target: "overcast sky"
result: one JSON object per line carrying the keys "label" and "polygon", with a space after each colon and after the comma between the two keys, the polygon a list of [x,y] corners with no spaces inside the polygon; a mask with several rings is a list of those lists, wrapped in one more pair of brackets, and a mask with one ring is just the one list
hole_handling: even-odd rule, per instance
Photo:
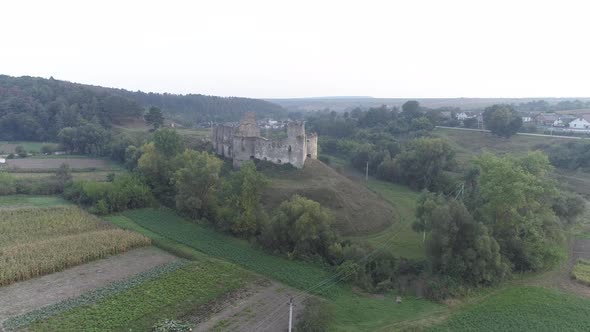
{"label": "overcast sky", "polygon": [[487,1],[425,0],[391,1],[259,0],[225,1],[123,1],[40,1],[14,0],[0,2],[0,74],[38,76],[133,90],[257,97],[361,96],[390,97],[556,97],[590,96],[590,4],[586,1],[493,0]]}

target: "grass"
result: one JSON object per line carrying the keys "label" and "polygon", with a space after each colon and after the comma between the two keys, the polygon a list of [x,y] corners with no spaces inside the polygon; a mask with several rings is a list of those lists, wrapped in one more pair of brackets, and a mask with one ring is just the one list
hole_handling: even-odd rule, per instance
{"label": "grass", "polygon": [[407,258],[420,259],[425,258],[425,252],[421,234],[413,231],[412,224],[415,219],[414,213],[419,193],[401,185],[375,179],[369,179],[367,186],[373,191],[377,193],[392,205],[395,211],[398,215],[394,224],[384,231],[376,234],[360,238],[365,240],[377,247],[386,244],[388,248],[394,255]]}
{"label": "grass", "polygon": [[590,300],[571,295],[555,290],[533,286],[509,286],[484,298],[481,302],[461,308],[452,314],[446,322],[428,329],[428,331],[586,331],[590,330]]}
{"label": "grass", "polygon": [[71,205],[71,203],[58,196],[41,196],[19,195],[7,195],[5,196],[0,196],[0,208],[13,207],[47,207],[61,205]]}
{"label": "grass", "polygon": [[572,277],[576,280],[582,283],[590,286],[590,261],[588,260],[583,259],[579,259],[576,263],[572,271]]}
{"label": "grass", "polygon": [[[98,182],[106,181],[109,174],[113,173],[117,176],[127,173],[126,171],[116,170],[118,171],[95,171],[78,172],[76,171],[71,173],[74,180],[78,181],[82,180],[89,181],[100,181]],[[10,173],[13,177],[18,178],[23,178],[44,179],[49,178],[55,175],[55,172],[11,172]]]}
{"label": "grass", "polygon": [[149,245],[149,239],[141,235],[127,231],[113,228],[91,215],[75,207],[64,207],[30,208],[3,209],[0,221],[0,286],[63,270],[69,267],[85,263],[90,261],[126,251],[135,247]]}
{"label": "grass", "polygon": [[156,279],[144,282],[137,286],[101,300],[93,304],[76,308],[30,326],[27,330],[34,331],[76,331],[83,327],[83,331],[111,331],[115,330],[136,331],[147,331],[156,322],[165,318],[177,317],[187,314],[195,308],[205,304],[226,293],[244,286],[246,282],[252,280],[253,276],[245,273],[231,264],[224,264],[208,262],[195,262]]}
{"label": "grass", "polygon": [[165,209],[141,209],[125,211],[123,215],[145,229],[193,248],[213,257],[224,259],[250,270],[269,277],[300,289],[307,289],[322,281],[329,276],[328,272],[321,267],[272,255],[255,249],[246,241],[222,234],[210,228],[186,221],[171,210]]}
{"label": "grass", "polygon": [[442,128],[435,128],[434,135],[447,139],[456,152],[456,157],[460,165],[466,166],[472,158],[485,150],[499,154],[512,153],[518,154],[531,151],[542,149],[550,144],[572,141],[569,139],[545,137],[528,136],[516,135],[508,139],[495,136],[490,133],[484,132],[455,130]]}
{"label": "grass", "polygon": [[[169,242],[178,242],[209,255],[232,262],[247,269],[305,291],[326,281],[329,274],[327,270],[315,265],[299,261],[290,260],[269,254],[253,247],[248,242],[221,234],[207,227],[185,221],[171,210],[161,209],[143,209],[126,212],[122,215],[112,216],[107,219],[123,227],[161,238],[167,238]],[[356,294],[346,285],[329,282],[314,292],[327,297],[336,317],[335,330],[356,331],[371,331],[407,320],[414,320],[447,312],[446,306],[411,297],[404,298],[403,304],[394,303],[393,294],[382,297]]]}
{"label": "grass", "polygon": [[20,141],[0,141],[0,155],[2,151],[7,154],[14,153],[14,147],[19,145],[23,147],[27,152],[32,153],[40,153],[42,145],[51,145],[55,150],[58,146],[58,143],[42,142]]}

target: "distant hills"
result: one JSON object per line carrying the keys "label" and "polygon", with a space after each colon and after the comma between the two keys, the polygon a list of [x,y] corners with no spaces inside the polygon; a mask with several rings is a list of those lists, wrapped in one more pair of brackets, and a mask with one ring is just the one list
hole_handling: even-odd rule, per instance
{"label": "distant hills", "polygon": [[422,106],[430,108],[453,107],[457,107],[466,110],[475,110],[484,108],[491,105],[500,103],[517,104],[522,104],[540,100],[543,100],[551,104],[556,104],[560,102],[577,100],[589,102],[590,98],[585,97],[583,98],[384,98],[362,97],[316,97],[312,98],[271,99],[265,100],[282,106],[290,111],[312,111],[328,109],[340,112],[344,111],[348,111],[357,107],[365,108],[378,107],[384,105],[391,107],[395,106],[399,107],[405,102],[409,100],[418,100]]}

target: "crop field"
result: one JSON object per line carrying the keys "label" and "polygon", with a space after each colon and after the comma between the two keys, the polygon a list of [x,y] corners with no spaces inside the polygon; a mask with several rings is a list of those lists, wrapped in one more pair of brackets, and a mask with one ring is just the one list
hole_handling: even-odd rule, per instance
{"label": "crop field", "polygon": [[42,145],[48,145],[57,150],[58,145],[57,143],[41,142],[19,141],[0,141],[0,154],[6,154],[15,153],[14,149],[18,146],[22,146],[27,152],[34,153],[40,153]]}
{"label": "crop field", "polygon": [[576,280],[582,283],[590,286],[590,261],[583,259],[579,259],[574,266],[574,267],[572,271],[572,277]]}
{"label": "crop field", "polygon": [[[116,175],[124,174],[126,172],[121,170],[106,171],[102,171],[99,170],[95,171],[75,171],[71,173],[74,180],[97,181],[106,181],[108,176],[112,173]],[[54,176],[56,172],[21,172],[13,171],[9,173],[16,178],[29,178],[43,180]]]}
{"label": "crop field", "polygon": [[8,195],[4,196],[0,196],[0,209],[4,208],[25,207],[25,206],[32,207],[46,207],[60,205],[71,205],[71,203],[58,196],[43,196],[21,195]]}
{"label": "crop field", "polygon": [[315,287],[312,293],[327,296],[337,318],[342,321],[334,326],[335,330],[350,331],[370,331],[391,326],[406,320],[414,320],[447,313],[446,306],[413,297],[404,297],[404,304],[400,306],[394,300],[394,294],[378,297],[354,293],[349,286],[338,283],[337,277],[317,265],[275,256],[254,248],[245,241],[221,234],[207,227],[185,221],[171,210],[163,209],[141,209],[127,212],[107,218],[112,222],[134,230],[138,225],[148,230],[150,238],[153,234],[176,241],[214,257],[227,260],[252,271],[302,290],[308,290]]}
{"label": "crop field", "polygon": [[57,206],[44,208],[15,208],[3,210],[0,222],[0,286],[63,270],[69,267],[129,250],[135,247],[149,245],[149,239],[139,234],[114,228],[78,208],[71,206]]}
{"label": "crop field", "polygon": [[[178,318],[224,294],[242,287],[248,282],[253,280],[254,276],[243,271],[232,264],[207,262],[197,262],[185,265],[176,270],[153,279],[142,282],[135,286],[102,298],[95,302],[89,300],[88,304],[77,307],[27,327],[31,331],[73,331],[80,330],[82,326],[84,331],[111,331],[115,330],[136,331],[148,331],[155,322],[165,318]],[[116,288],[125,288],[117,285]],[[95,293],[100,297],[100,292]]]}
{"label": "crop field", "polygon": [[123,215],[139,225],[153,232],[191,247],[211,256],[227,260],[250,270],[272,278],[300,289],[307,289],[324,280],[330,274],[321,267],[299,261],[289,260],[254,249],[248,242],[222,234],[210,228],[186,221],[169,209],[139,209],[125,211]]}
{"label": "crop field", "polygon": [[432,327],[427,331],[590,331],[590,300],[543,287],[527,286],[510,286],[485,297],[479,303],[461,308],[454,312],[445,323]]}
{"label": "crop field", "polygon": [[60,158],[34,158],[12,159],[7,160],[7,167],[12,170],[47,170],[58,169],[63,164],[69,165],[71,169],[96,170],[108,170],[113,168],[109,161],[102,159],[80,158],[64,158],[61,155]]}
{"label": "crop field", "polygon": [[456,152],[456,158],[461,165],[466,165],[473,157],[485,151],[503,154],[508,153],[524,153],[528,151],[533,151],[541,149],[550,144],[572,141],[570,139],[546,137],[524,136],[517,135],[508,139],[495,136],[490,133],[484,132],[456,130],[441,128],[435,128],[434,135],[447,139]]}

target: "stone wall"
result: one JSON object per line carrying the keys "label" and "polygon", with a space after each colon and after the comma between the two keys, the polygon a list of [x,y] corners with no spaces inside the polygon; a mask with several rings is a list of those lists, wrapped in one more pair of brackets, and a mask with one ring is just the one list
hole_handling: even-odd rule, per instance
{"label": "stone wall", "polygon": [[290,122],[287,126],[287,138],[270,140],[260,136],[260,131],[255,121],[251,115],[246,115],[238,127],[234,127],[225,125],[217,125],[212,128],[211,138],[215,152],[222,157],[232,158],[234,167],[240,167],[243,162],[253,159],[265,160],[278,164],[291,163],[294,167],[301,168],[304,166],[307,157],[317,159],[317,134],[305,135],[305,123],[302,121],[296,121]]}

